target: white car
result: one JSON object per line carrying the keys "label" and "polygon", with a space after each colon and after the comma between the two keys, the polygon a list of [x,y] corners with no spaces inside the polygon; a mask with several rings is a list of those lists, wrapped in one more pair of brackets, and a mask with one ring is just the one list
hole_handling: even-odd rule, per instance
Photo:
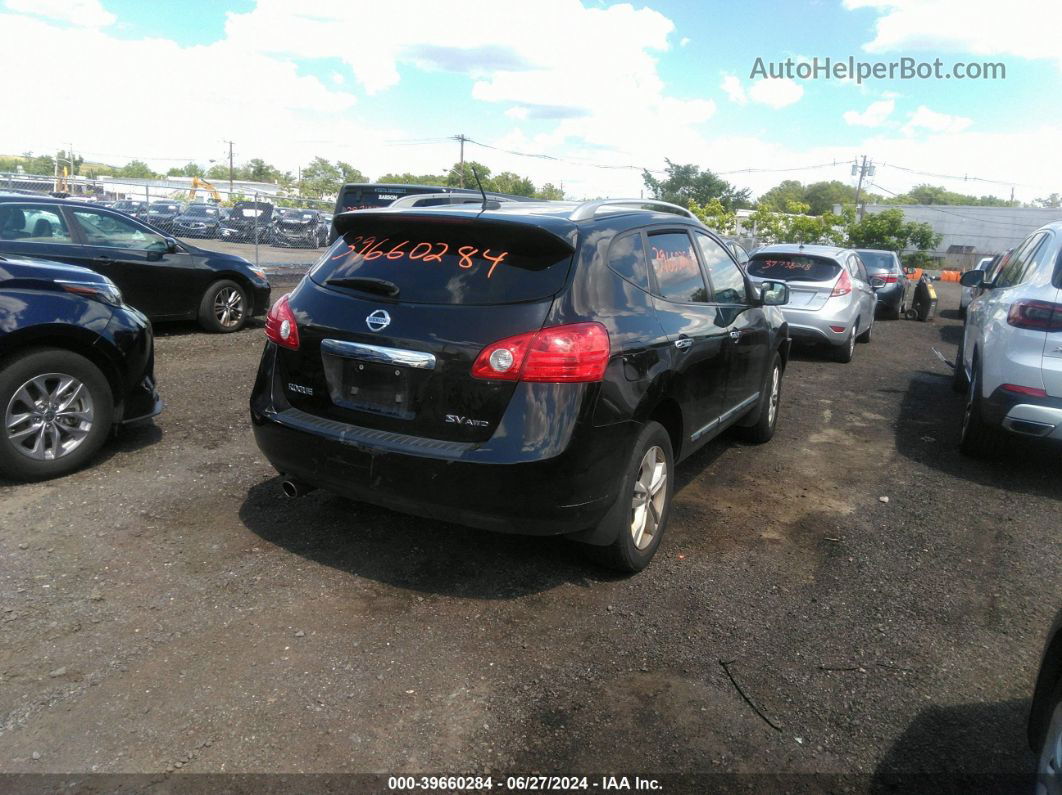
{"label": "white car", "polygon": [[1005,433],[1047,439],[1062,443],[1062,221],[1041,227],[1008,253],[989,274],[975,269],[962,275],[961,285],[983,290],[968,307],[965,327],[956,362],[954,386],[968,394],[962,429],[961,451],[967,455],[984,456],[996,451]]}
{"label": "white car", "polygon": [[[962,286],[960,296],[960,316],[965,317],[968,306],[972,301],[981,291],[977,288],[968,287]],[[991,272],[993,266],[1002,255],[982,258],[975,267],[974,269],[987,273]]]}

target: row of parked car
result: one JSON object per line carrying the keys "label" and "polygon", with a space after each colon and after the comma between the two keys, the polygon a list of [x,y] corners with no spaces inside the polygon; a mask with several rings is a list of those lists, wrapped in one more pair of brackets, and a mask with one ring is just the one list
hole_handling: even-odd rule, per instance
{"label": "row of parked car", "polygon": [[95,202],[92,206],[109,208],[151,225],[163,232],[183,238],[218,239],[234,242],[257,242],[282,247],[315,248],[323,247],[328,239],[333,215],[315,209],[278,207],[269,202],[238,201],[231,208],[204,202],[188,203],[176,200],[140,201],[126,199],[113,202]]}

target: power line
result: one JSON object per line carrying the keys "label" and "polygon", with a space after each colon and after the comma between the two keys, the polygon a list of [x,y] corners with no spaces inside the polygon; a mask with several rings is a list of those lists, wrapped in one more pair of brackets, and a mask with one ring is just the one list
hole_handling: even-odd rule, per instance
{"label": "power line", "polygon": [[[951,215],[965,220],[974,222],[979,224],[1003,226],[1013,228],[1014,224],[1009,222],[986,219],[966,215],[953,211],[944,209],[938,205],[895,205],[898,209],[907,206],[916,206],[934,211],[943,214]],[[879,189],[889,194],[894,197],[900,195],[874,183],[870,183],[872,187]],[[992,205],[984,205],[988,207]]]}
{"label": "power line", "polygon": [[1046,187],[1045,185],[1035,185],[1011,181],[998,180],[976,176],[972,176],[967,174],[962,176],[923,171],[902,166],[896,164],[882,163],[881,165],[914,174],[941,179],[945,179],[968,182],[979,182],[983,183],[1010,186],[1028,187],[1042,189]]}

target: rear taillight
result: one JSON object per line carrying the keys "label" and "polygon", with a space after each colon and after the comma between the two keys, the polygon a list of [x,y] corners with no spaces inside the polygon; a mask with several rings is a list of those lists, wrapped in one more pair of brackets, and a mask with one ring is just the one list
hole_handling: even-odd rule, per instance
{"label": "rear taillight", "polygon": [[885,274],[880,276],[885,284],[893,284],[898,283],[898,276],[890,274]]}
{"label": "rear taillight", "polygon": [[294,350],[299,349],[299,335],[295,317],[289,305],[289,295],[284,295],[273,304],[266,317],[265,330],[267,338],[279,345]]}
{"label": "rear taillight", "polygon": [[610,342],[607,330],[601,323],[591,322],[551,327],[507,338],[488,345],[478,355],[472,367],[472,377],[484,379],[535,382],[591,382],[602,380],[610,355]]}
{"label": "rear taillight", "polygon": [[1033,300],[1020,300],[1012,304],[1008,313],[1008,324],[1015,327],[1026,329],[1051,332],[1062,331],[1062,304]]}
{"label": "rear taillight", "polygon": [[1005,383],[1000,386],[1000,389],[1011,393],[1035,397],[1047,397],[1047,393],[1044,389],[1013,384]]}
{"label": "rear taillight", "polygon": [[850,294],[852,291],[852,285],[850,277],[846,270],[842,270],[840,277],[833,289],[830,297],[838,297]]}

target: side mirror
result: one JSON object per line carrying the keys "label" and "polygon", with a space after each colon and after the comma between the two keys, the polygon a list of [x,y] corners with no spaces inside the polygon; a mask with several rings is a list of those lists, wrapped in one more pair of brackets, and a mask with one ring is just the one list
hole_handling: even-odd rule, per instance
{"label": "side mirror", "polygon": [[761,304],[764,306],[780,306],[789,303],[790,294],[788,285],[784,282],[776,281],[764,281],[759,284]]}
{"label": "side mirror", "polygon": [[880,276],[874,275],[876,276],[871,277],[870,282],[869,281],[871,287],[876,290],[884,287],[886,284],[885,280]]}
{"label": "side mirror", "polygon": [[965,287],[976,288],[984,286],[984,272],[980,270],[971,270],[971,271],[964,272],[960,278],[960,284]]}

